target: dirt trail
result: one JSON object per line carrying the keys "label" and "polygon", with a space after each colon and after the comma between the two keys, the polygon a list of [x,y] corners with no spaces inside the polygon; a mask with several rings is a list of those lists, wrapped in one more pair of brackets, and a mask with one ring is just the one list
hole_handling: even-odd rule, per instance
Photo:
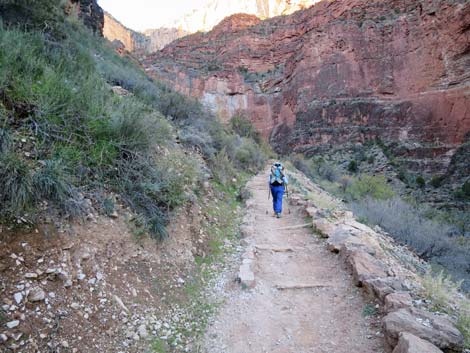
{"label": "dirt trail", "polygon": [[[226,299],[218,315],[211,324],[206,335],[204,352],[213,353],[260,353],[264,352],[293,353],[340,353],[344,352],[373,353],[383,352],[383,340],[377,334],[380,329],[375,327],[376,319],[363,316],[364,302],[359,290],[355,287],[348,272],[344,269],[339,258],[326,250],[324,244],[312,232],[311,228],[299,228],[294,226],[305,224],[305,220],[299,209],[285,205],[283,219],[273,218],[271,202],[267,200],[266,172],[255,177],[248,185],[253,196],[249,202],[252,206],[247,211],[248,220],[253,227],[252,235],[246,239],[247,247],[253,246],[256,250],[252,266],[256,283],[253,289],[243,289],[236,285],[228,283],[224,288]],[[286,212],[289,207],[291,212]]]}

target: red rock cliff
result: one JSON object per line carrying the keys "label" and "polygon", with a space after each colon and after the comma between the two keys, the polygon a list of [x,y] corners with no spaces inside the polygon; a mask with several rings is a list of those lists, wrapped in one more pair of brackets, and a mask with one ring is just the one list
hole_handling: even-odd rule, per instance
{"label": "red rock cliff", "polygon": [[462,143],[470,130],[470,3],[465,0],[456,1],[446,0],[346,0],[342,1],[323,1],[306,10],[291,15],[263,21],[248,15],[235,15],[224,20],[210,32],[203,34],[199,33],[176,41],[146,60],[147,71],[170,84],[181,92],[199,98],[226,121],[238,111],[245,111],[258,129],[280,150],[310,153],[348,142],[361,142],[375,138],[402,142],[410,146],[422,146],[409,152],[422,159],[442,155],[449,161],[455,147]]}

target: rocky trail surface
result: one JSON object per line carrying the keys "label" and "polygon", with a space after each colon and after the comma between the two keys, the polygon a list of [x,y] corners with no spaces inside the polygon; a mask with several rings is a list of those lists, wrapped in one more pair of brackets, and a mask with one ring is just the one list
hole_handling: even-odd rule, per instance
{"label": "rocky trail surface", "polygon": [[355,287],[352,279],[339,257],[327,251],[324,243],[310,228],[300,207],[285,205],[284,216],[280,219],[273,217],[271,202],[268,197],[265,172],[258,175],[246,186],[253,195],[247,203],[247,212],[243,227],[245,250],[239,275],[241,286],[227,283],[224,289],[226,300],[217,317],[211,323],[206,335],[204,352],[216,353],[283,352],[308,353],[346,352],[377,353],[384,351],[383,337],[377,316],[364,315],[364,308],[372,306],[365,303],[360,291]]}

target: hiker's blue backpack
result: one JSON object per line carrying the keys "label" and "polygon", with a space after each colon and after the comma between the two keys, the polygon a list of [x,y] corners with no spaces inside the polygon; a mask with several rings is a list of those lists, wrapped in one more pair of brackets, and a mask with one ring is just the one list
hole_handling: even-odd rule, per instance
{"label": "hiker's blue backpack", "polygon": [[284,168],[281,163],[274,163],[271,168],[270,180],[270,184],[273,185],[283,185],[284,183]]}

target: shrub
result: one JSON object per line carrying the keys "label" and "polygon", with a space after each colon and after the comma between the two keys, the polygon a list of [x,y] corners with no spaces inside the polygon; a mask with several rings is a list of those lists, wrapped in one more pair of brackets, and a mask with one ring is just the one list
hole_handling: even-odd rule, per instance
{"label": "shrub", "polygon": [[342,193],[346,193],[346,190],[350,187],[353,182],[352,178],[350,176],[344,175],[346,176],[342,176],[339,181],[340,185],[340,186]]}
{"label": "shrub", "polygon": [[470,198],[470,180],[467,181],[463,184],[461,189],[464,196],[468,198]]}
{"label": "shrub", "polygon": [[318,174],[323,178],[331,182],[333,182],[337,181],[339,177],[339,173],[336,167],[331,164],[327,162],[324,162],[319,165],[317,171],[318,169]]}
{"label": "shrub", "polygon": [[418,176],[416,179],[416,185],[417,183],[418,187],[423,188],[425,187],[426,183],[425,179],[421,176]]}
{"label": "shrub", "polygon": [[448,311],[448,306],[451,302],[453,297],[457,296],[462,282],[456,283],[452,280],[451,276],[444,274],[444,271],[440,271],[437,275],[429,271],[423,278],[423,283],[424,293],[425,297],[432,301],[432,303],[437,310]]}
{"label": "shrub", "polygon": [[255,129],[253,125],[249,119],[245,116],[241,115],[236,115],[232,117],[230,123],[233,131],[242,137],[250,138],[257,142],[257,143],[261,143],[261,138],[259,134]]}
{"label": "shrub", "polygon": [[400,168],[397,175],[397,178],[403,182],[407,184],[408,182],[408,176],[405,170],[401,168]]}
{"label": "shrub", "polygon": [[453,281],[450,275],[447,275],[442,271],[436,274],[429,272],[424,275],[423,282],[424,296],[431,301],[436,310],[447,312],[448,314],[457,316],[457,320],[456,325],[459,330],[464,336],[464,348],[470,348],[470,301],[467,297],[460,294],[459,292],[462,281],[457,283]]}
{"label": "shrub", "polygon": [[8,152],[8,153],[0,155],[0,185],[2,186],[0,189],[0,215],[3,217],[14,217],[22,215],[33,207],[35,198],[35,194],[33,184],[33,180],[32,171],[29,165],[24,161],[20,159],[12,152]]}
{"label": "shrub", "polygon": [[349,163],[347,168],[349,172],[354,173],[356,173],[358,170],[358,166],[356,161],[355,160],[351,160]]}
{"label": "shrub", "polygon": [[397,197],[387,200],[380,200],[368,198],[362,201],[354,202],[352,206],[354,213],[359,217],[366,219],[369,223],[380,226],[395,238],[403,243],[411,246],[423,258],[437,261],[450,270],[455,271],[465,272],[469,265],[468,260],[465,256],[461,257],[465,252],[455,243],[450,240],[448,236],[454,232],[454,228],[446,224],[442,224],[426,218],[415,208]]}
{"label": "shrub", "polygon": [[439,188],[441,186],[444,179],[444,177],[442,176],[433,176],[430,181],[429,184],[435,188]]}
{"label": "shrub", "polygon": [[372,156],[369,156],[367,160],[368,162],[368,164],[373,164],[375,161],[375,156],[371,155]]}
{"label": "shrub", "polygon": [[233,177],[235,176],[236,172],[224,148],[218,152],[211,162],[214,176],[217,181],[222,184],[228,184]]}
{"label": "shrub", "polygon": [[12,140],[10,135],[8,131],[4,129],[0,128],[0,154],[3,154],[10,150],[12,146]]}
{"label": "shrub", "polygon": [[368,197],[374,199],[379,199],[383,200],[388,199],[394,196],[394,193],[390,186],[387,183],[385,177],[381,176],[375,176],[363,175],[358,178],[355,178],[346,191],[347,196],[352,200],[359,200],[364,199]]}
{"label": "shrub", "polygon": [[77,197],[76,192],[70,181],[70,178],[66,172],[61,162],[57,160],[48,160],[44,162],[43,167],[33,175],[33,182],[36,198],[43,199],[53,202],[56,205],[63,211],[71,211],[75,215],[79,214],[79,210],[71,209],[69,207],[69,202],[73,202]]}

